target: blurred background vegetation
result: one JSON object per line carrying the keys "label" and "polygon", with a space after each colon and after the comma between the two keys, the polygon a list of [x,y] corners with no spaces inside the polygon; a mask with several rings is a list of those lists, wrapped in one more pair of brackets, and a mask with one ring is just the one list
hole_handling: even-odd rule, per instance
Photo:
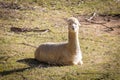
{"label": "blurred background vegetation", "polygon": [[0,0],[2,2],[6,2],[13,3],[13,5],[16,4],[21,7],[23,6],[27,6],[26,7],[31,5],[35,5],[43,7],[46,7],[50,9],[61,10],[69,11],[70,12],[74,12],[80,14],[85,14],[83,15],[87,14],[91,14],[89,13],[94,12],[102,14],[107,14],[105,15],[109,14],[112,15],[116,14],[120,14],[120,1],[118,0]]}

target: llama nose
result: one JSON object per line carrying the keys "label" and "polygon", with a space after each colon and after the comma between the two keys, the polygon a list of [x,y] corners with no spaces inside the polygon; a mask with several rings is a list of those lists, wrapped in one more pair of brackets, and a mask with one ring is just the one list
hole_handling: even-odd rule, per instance
{"label": "llama nose", "polygon": [[76,27],[73,23],[72,28],[74,31]]}
{"label": "llama nose", "polygon": [[76,28],[72,27],[73,30],[76,30],[74,29]]}

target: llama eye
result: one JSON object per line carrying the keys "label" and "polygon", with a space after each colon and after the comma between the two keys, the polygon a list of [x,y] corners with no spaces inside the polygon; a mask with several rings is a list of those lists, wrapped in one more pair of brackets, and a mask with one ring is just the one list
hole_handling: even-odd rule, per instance
{"label": "llama eye", "polygon": [[71,23],[68,25],[73,25]]}

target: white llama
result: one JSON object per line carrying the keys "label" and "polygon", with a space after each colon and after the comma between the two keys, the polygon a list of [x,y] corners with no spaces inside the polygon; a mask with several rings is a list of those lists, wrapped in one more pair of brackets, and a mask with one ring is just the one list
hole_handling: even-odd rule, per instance
{"label": "white llama", "polygon": [[82,59],[82,53],[80,48],[78,36],[80,23],[79,22],[76,18],[72,17],[67,20],[68,24],[68,31],[69,29],[68,33],[69,31],[68,38],[68,42],[61,43],[55,44],[57,43],[49,43],[43,44],[38,47],[35,52],[35,59],[39,60],[39,61],[48,63],[53,64],[68,65],[76,65],[80,64],[81,65],[83,64]]}

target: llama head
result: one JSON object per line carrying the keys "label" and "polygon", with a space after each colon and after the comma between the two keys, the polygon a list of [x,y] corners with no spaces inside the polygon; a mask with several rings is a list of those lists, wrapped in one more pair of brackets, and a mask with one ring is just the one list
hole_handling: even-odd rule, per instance
{"label": "llama head", "polygon": [[81,25],[78,20],[77,18],[73,17],[72,17],[67,20],[68,24],[68,28],[70,32],[78,32],[79,28],[80,25],[81,27]]}

